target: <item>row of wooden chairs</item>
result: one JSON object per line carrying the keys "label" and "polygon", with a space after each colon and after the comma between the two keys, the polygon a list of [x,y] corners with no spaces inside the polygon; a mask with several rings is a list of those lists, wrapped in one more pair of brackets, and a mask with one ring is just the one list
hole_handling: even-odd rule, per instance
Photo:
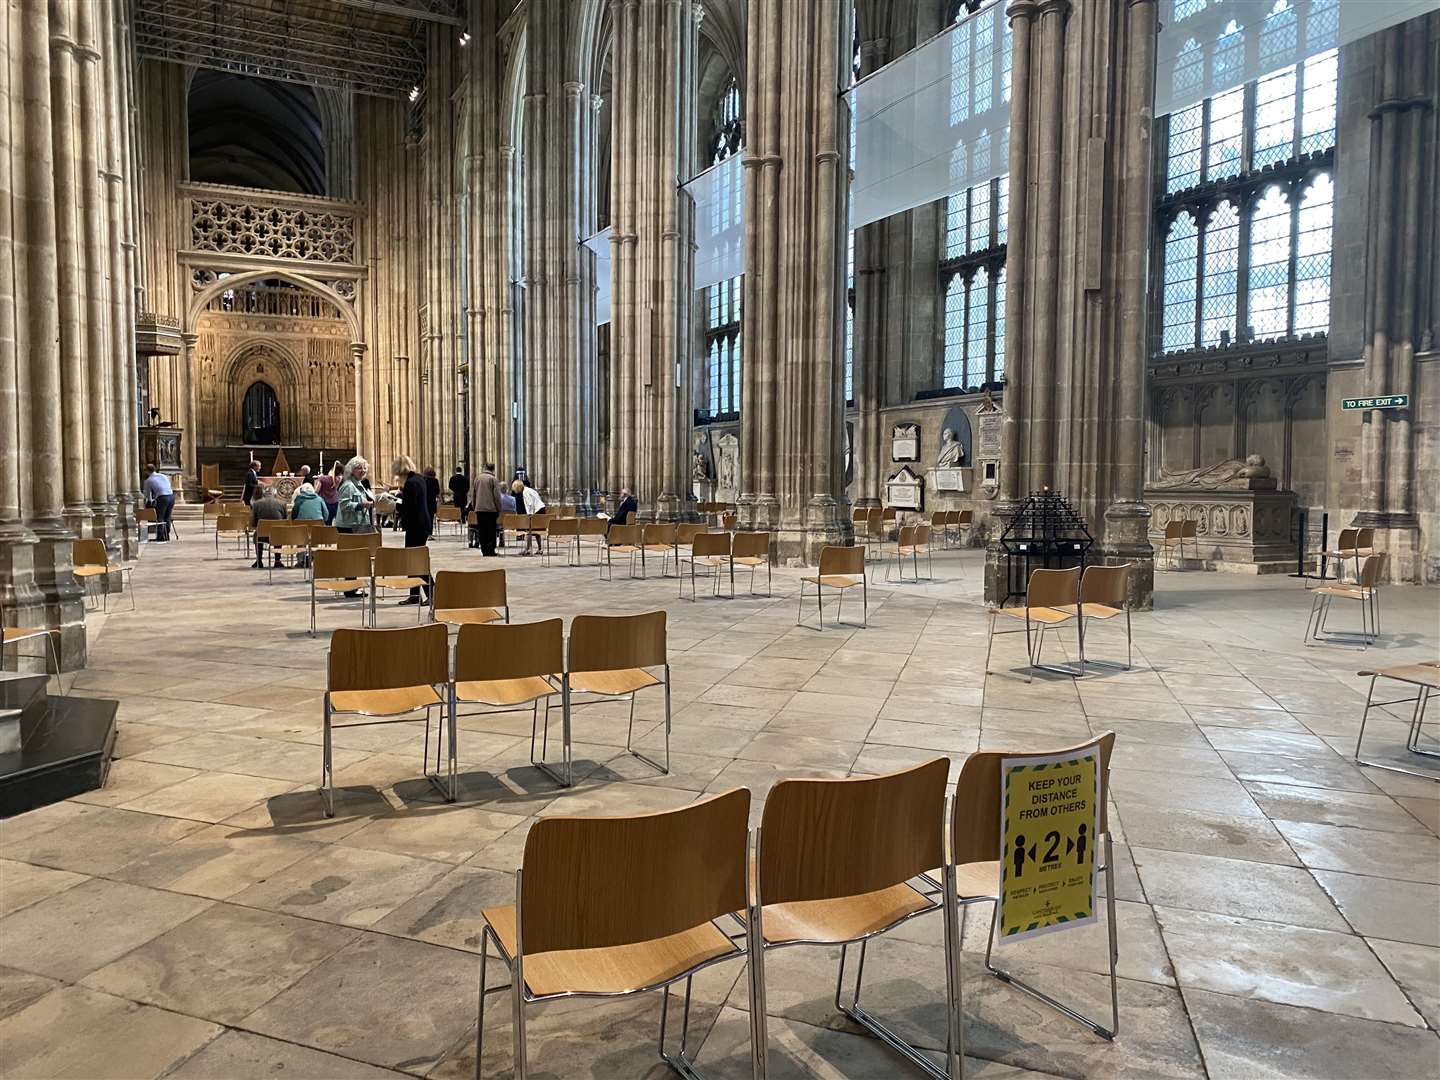
{"label": "row of wooden chairs", "polygon": [[[451,802],[456,799],[457,706],[472,703],[507,712],[529,705],[533,711],[530,762],[564,787],[573,785],[572,695],[579,693],[601,700],[630,699],[626,751],[663,773],[668,773],[670,733],[670,679],[664,610],[629,616],[578,615],[572,621],[567,642],[560,618],[531,623],[510,623],[506,621],[466,621],[459,626],[452,665],[444,622],[403,629],[336,629],[327,658],[321,793],[326,815],[334,816],[332,730],[337,727],[417,720],[416,713],[425,713],[425,772]],[[633,745],[635,694],[651,688],[664,688],[664,760],[656,762]],[[442,782],[437,728],[436,771],[429,772],[429,730],[434,709],[440,709],[448,736],[448,777]],[[550,699],[559,695],[562,709],[561,761],[547,762]],[[345,724],[334,723],[336,714],[362,717]],[[540,701],[546,704],[542,733]]]}
{"label": "row of wooden chairs", "polygon": [[[972,904],[990,904],[995,913],[984,962],[990,972],[1109,1040],[1118,1032],[1118,954],[1112,837],[1108,828],[1108,772],[1115,736],[1106,732],[1078,746],[1042,753],[980,752],[967,757],[952,790],[948,785],[949,759],[941,757],[900,772],[874,777],[780,780],[765,798],[759,829],[748,831],[751,791],[736,788],[671,811],[626,817],[545,817],[531,826],[515,883],[515,903],[484,908],[475,1048],[477,1078],[483,1061],[486,997],[502,992],[511,995],[515,1078],[527,1076],[526,1007],[570,996],[607,998],[661,992],[659,1056],[682,1076],[699,1076],[687,1042],[693,976],[715,963],[744,958],[748,968],[753,1076],[768,1076],[766,953],[799,945],[841,946],[834,999],[838,1010],[930,1077],[955,1080],[963,1070],[961,910]],[[1087,856],[1105,876],[1111,1016],[1107,1027],[993,963],[1002,863],[998,849],[1003,795],[1003,765],[1089,752],[1098,754],[1099,836]],[[942,917],[946,992],[944,1065],[938,1064],[861,1005],[865,954],[871,942],[916,918],[933,914]],[[670,986],[685,982],[678,1049],[666,1047]],[[492,949],[510,971],[509,985],[486,986],[486,965]],[[846,967],[852,945],[859,951],[853,991],[846,993]]]}
{"label": "row of wooden chairs", "polygon": [[[773,576],[771,554],[771,535],[766,532],[710,532],[701,530],[689,536],[688,554],[677,554],[677,562],[688,562],[692,601],[698,599],[698,578],[707,576],[712,579],[711,595],[721,597],[720,584],[723,576],[728,573],[731,599],[735,596],[735,571],[737,566],[750,571],[749,591],[755,596],[755,573],[762,564],[767,569],[767,586],[765,596],[772,596]],[[684,597],[685,574],[680,572],[680,598]]]}
{"label": "row of wooden chairs", "polygon": [[[1036,668],[1072,676],[1083,675],[1087,661],[1085,646],[1086,620],[1108,620],[1123,615],[1125,619],[1127,646],[1125,670],[1129,670],[1133,661],[1129,584],[1132,563],[1113,566],[1092,566],[1063,569],[1035,569],[1029,578],[1025,605],[1014,607],[992,606],[985,670],[989,675],[991,653],[995,636],[1022,632],[1026,635],[1027,657],[1026,682],[1030,682]],[[1048,667],[1040,662],[1045,632],[1072,620],[1076,622],[1079,647],[1079,671],[1058,667]],[[996,630],[997,620],[1002,617],[1023,621],[1023,627],[1012,630]]]}

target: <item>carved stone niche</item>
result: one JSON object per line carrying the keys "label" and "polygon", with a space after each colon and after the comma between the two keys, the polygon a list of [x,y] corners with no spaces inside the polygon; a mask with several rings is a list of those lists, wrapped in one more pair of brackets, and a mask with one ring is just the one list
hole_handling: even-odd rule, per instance
{"label": "carved stone niche", "polygon": [[[1167,524],[1176,521],[1196,521],[1198,561],[1205,569],[1251,574],[1292,572],[1297,559],[1291,524],[1296,502],[1295,492],[1279,490],[1263,457],[1254,454],[1243,461],[1234,459],[1201,469],[1163,474],[1146,487],[1146,501],[1152,508],[1150,536],[1157,549],[1157,561],[1170,558],[1159,554],[1159,541],[1164,537]],[[1188,542],[1185,548],[1185,561],[1193,563]]]}

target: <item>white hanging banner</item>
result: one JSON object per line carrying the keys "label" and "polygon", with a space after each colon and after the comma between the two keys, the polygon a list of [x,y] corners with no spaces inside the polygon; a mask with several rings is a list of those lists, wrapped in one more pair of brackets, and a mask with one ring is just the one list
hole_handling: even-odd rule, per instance
{"label": "white hanging banner", "polygon": [[864,78],[849,90],[854,120],[853,174],[849,225],[853,229],[988,181],[1007,172],[1010,117],[1011,47],[1004,3],[996,0],[901,58]]}
{"label": "white hanging banner", "polygon": [[1169,114],[1326,51],[1360,39],[1379,30],[1440,9],[1440,0],[1165,0],[1158,37],[1155,116]]}
{"label": "white hanging banner", "polygon": [[609,324],[611,318],[611,244],[612,226],[607,228],[585,239],[582,244],[596,255],[595,279],[597,287],[595,325]]}
{"label": "white hanging banner", "polygon": [[742,150],[701,173],[682,187],[694,200],[695,237],[697,246],[694,263],[693,288],[698,290],[743,274],[745,269],[744,251]]}

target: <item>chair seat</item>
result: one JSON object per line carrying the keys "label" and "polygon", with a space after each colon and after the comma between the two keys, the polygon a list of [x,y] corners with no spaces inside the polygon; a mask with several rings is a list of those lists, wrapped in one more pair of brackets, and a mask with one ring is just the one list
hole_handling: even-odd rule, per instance
{"label": "chair seat", "polygon": [[766,941],[773,944],[795,941],[814,941],[835,943],[853,940],[886,928],[907,916],[934,906],[932,902],[906,882],[884,889],[851,897],[766,905],[762,917],[762,927]]}
{"label": "chair seat", "polygon": [[317,589],[344,592],[362,589],[366,583],[364,579],[315,579],[314,584]]}
{"label": "chair seat", "polygon": [[1370,590],[1360,586],[1352,586],[1338,585],[1336,586],[1322,586],[1315,590],[1319,594],[1362,600],[1369,599]]}
{"label": "chair seat", "polygon": [[920,554],[924,553],[928,554],[928,546],[901,546],[897,548],[898,554],[902,556]]}
{"label": "chair seat", "polygon": [[1107,605],[1087,602],[1081,605],[1084,616],[1088,618],[1108,619],[1123,614],[1124,610]]}
{"label": "chair seat", "polygon": [[402,589],[420,587],[427,584],[424,579],[416,577],[385,577],[376,579],[376,584],[382,587],[392,589]]}
{"label": "chair seat", "polygon": [[0,629],[0,642],[7,643],[20,641],[60,633],[59,629],[38,627],[5,627]]}
{"label": "chair seat", "polygon": [[1321,552],[1321,556],[1334,559],[1347,559],[1358,558],[1362,552],[1354,549],[1339,549],[1341,550],[1325,551]]}
{"label": "chair seat", "polygon": [[720,556],[702,556],[690,558],[692,563],[714,567],[722,567],[726,565],[727,561],[726,557]]}
{"label": "chair seat", "polygon": [[309,550],[307,546],[293,545],[280,545],[274,547],[273,552],[276,556],[293,555],[303,555]]}
{"label": "chair seat", "polygon": [[639,546],[631,545],[609,545],[609,551],[613,553],[634,553],[640,550]]}
{"label": "chair seat", "polygon": [[736,564],[754,567],[764,564],[767,560],[754,556],[735,557],[733,560]]}
{"label": "chair seat", "polygon": [[74,567],[74,575],[78,577],[85,577],[103,575],[109,573],[113,569],[120,569],[107,566],[87,565]]}
{"label": "chair seat", "polygon": [[570,677],[570,688],[575,692],[614,695],[626,694],[648,687],[660,685],[660,680],[640,667],[605,671],[573,673]]}
{"label": "chair seat", "polygon": [[555,685],[541,675],[510,679],[461,681],[456,684],[457,701],[502,706],[526,703],[546,695],[559,693]]}
{"label": "chair seat", "polygon": [[1028,618],[1033,621],[1051,624],[1059,623],[1076,616],[1074,611],[1045,607],[1014,607],[994,609],[999,614],[1018,619],[1026,619],[1028,612]]}
{"label": "chair seat", "polygon": [[802,581],[827,587],[844,589],[861,585],[861,580],[841,575],[822,575],[802,577]]}
{"label": "chair seat", "polygon": [[431,685],[420,685],[409,687],[353,691],[337,691],[330,694],[332,711],[372,715],[396,715],[419,710],[428,706],[442,704],[442,700]]}
{"label": "chair seat", "polygon": [[673,551],[673,546],[669,544],[657,544],[653,543],[644,545],[644,549],[648,552],[662,552],[667,553]]}
{"label": "chair seat", "polygon": [[[652,986],[674,978],[707,961],[740,952],[715,924],[707,922],[690,930],[644,942],[611,947],[526,954],[524,958],[524,981],[533,995],[545,995],[561,993],[618,993]],[[495,932],[507,954],[514,957],[516,933],[514,905],[484,909],[482,915]]]}
{"label": "chair seat", "polygon": [[501,614],[493,608],[485,607],[463,608],[442,609],[435,612],[436,621],[457,625],[474,624],[482,624],[497,621],[502,618]]}
{"label": "chair seat", "polygon": [[995,861],[962,864],[956,867],[956,881],[957,895],[962,899],[982,897],[998,896],[1000,888],[1000,863]]}

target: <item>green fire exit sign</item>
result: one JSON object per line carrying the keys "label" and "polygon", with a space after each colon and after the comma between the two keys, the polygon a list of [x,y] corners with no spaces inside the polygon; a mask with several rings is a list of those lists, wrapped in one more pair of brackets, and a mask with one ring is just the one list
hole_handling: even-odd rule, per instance
{"label": "green fire exit sign", "polygon": [[1350,398],[1342,399],[1342,410],[1358,410],[1404,408],[1409,407],[1410,399],[1408,394],[1364,398]]}

